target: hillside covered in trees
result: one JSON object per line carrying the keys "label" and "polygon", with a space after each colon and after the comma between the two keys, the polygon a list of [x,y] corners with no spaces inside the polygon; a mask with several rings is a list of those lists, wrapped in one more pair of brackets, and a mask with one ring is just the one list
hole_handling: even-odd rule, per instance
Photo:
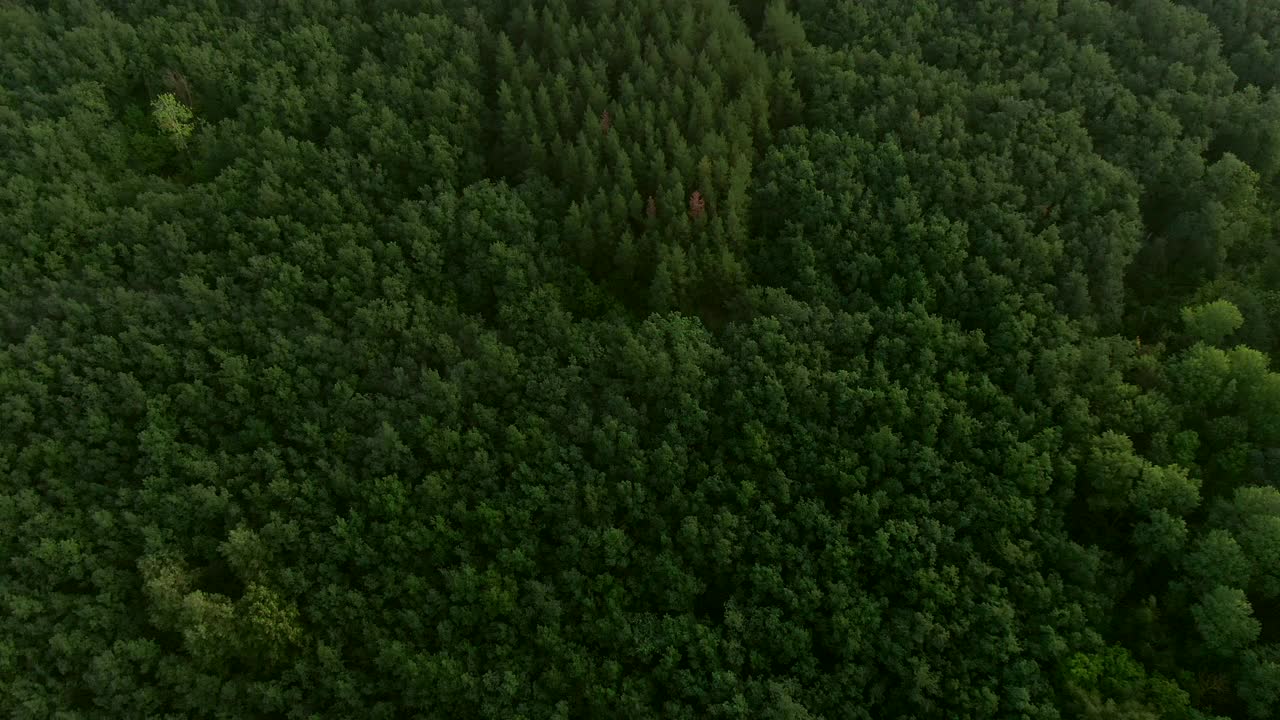
{"label": "hillside covered in trees", "polygon": [[0,709],[11,718],[569,718],[1262,720],[1280,717],[1280,95],[1280,0],[61,0],[0,2]]}

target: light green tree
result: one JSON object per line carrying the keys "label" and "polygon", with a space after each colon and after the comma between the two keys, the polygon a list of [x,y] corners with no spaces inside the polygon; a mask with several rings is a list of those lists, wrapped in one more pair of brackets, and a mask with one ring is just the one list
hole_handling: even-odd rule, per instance
{"label": "light green tree", "polygon": [[183,103],[172,93],[167,93],[157,97],[152,104],[152,116],[160,130],[172,141],[177,148],[184,149],[194,130],[194,118],[191,109]]}
{"label": "light green tree", "polygon": [[1219,300],[1213,302],[1184,308],[1181,314],[1188,333],[1207,344],[1216,345],[1233,333],[1243,325],[1243,315],[1233,303],[1225,300]]}

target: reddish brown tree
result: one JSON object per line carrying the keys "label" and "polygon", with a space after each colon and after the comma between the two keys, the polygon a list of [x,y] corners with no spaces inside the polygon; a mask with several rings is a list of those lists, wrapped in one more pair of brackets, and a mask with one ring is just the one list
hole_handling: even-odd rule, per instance
{"label": "reddish brown tree", "polygon": [[689,204],[689,211],[691,218],[696,220],[704,214],[705,210],[705,202],[699,191],[695,190],[690,197]]}
{"label": "reddish brown tree", "polygon": [[656,201],[653,195],[650,195],[647,201],[645,210],[646,216],[652,219],[656,218],[657,212]]}
{"label": "reddish brown tree", "polygon": [[169,69],[165,71],[164,81],[166,85],[173,94],[189,108],[194,108],[193,99],[188,81],[182,73],[175,70]]}
{"label": "reddish brown tree", "polygon": [[612,117],[608,110],[605,110],[602,115],[600,123],[603,134],[607,135],[612,126]]}

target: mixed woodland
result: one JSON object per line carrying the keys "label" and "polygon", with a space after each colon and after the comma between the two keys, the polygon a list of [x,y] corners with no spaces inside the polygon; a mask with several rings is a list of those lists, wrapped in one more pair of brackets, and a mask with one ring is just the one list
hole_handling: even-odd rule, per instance
{"label": "mixed woodland", "polygon": [[1266,720],[1280,709],[1280,0],[0,0],[0,712],[11,718],[567,718]]}

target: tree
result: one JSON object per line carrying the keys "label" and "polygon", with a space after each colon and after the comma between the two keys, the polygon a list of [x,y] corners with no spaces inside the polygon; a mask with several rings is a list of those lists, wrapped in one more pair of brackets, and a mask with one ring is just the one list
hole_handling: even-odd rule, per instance
{"label": "tree", "polygon": [[1280,594],[1280,374],[1271,371],[1280,336],[1280,130],[1275,68],[1276,2],[873,2],[678,0],[183,2],[0,3],[0,708],[22,717],[1027,717],[1274,717],[1278,705],[1274,605]]}
{"label": "tree", "polygon": [[1210,531],[1196,541],[1194,549],[1182,559],[1182,564],[1196,588],[1204,592],[1219,586],[1242,587],[1247,585],[1251,572],[1250,563],[1243,550],[1229,531],[1219,528]]}
{"label": "tree", "polygon": [[1235,305],[1225,300],[1220,300],[1211,303],[1187,307],[1182,310],[1182,318],[1187,330],[1194,338],[1211,345],[1217,345],[1241,327],[1243,323],[1243,317]]}
{"label": "tree", "polygon": [[166,93],[157,97],[152,104],[152,115],[161,132],[168,137],[178,149],[185,149],[194,129],[193,115],[189,107],[183,103],[172,93]]}
{"label": "tree", "polygon": [[1220,501],[1214,509],[1213,518],[1215,522],[1228,528],[1237,540],[1251,567],[1249,587],[1258,591],[1263,597],[1274,598],[1280,595],[1280,574],[1277,570],[1280,562],[1280,492],[1271,487],[1242,487],[1237,489],[1230,501]]}
{"label": "tree", "polygon": [[762,39],[771,50],[782,53],[794,53],[807,45],[804,26],[800,18],[788,10],[786,0],[770,0],[764,10],[761,34]]}
{"label": "tree", "polygon": [[1243,670],[1238,687],[1239,695],[1244,702],[1249,716],[1253,718],[1269,717],[1280,700],[1280,660],[1277,660],[1276,646],[1272,645],[1262,649],[1245,651],[1242,660]]}
{"label": "tree", "polygon": [[1251,605],[1242,590],[1225,586],[1218,586],[1201,597],[1200,601],[1192,607],[1191,612],[1207,650],[1218,657],[1231,657],[1244,650],[1257,639],[1261,631],[1261,624],[1253,617]]}
{"label": "tree", "polygon": [[701,218],[705,212],[705,202],[699,191],[695,190],[690,196],[688,204],[689,206],[689,215],[693,220],[697,220]]}

